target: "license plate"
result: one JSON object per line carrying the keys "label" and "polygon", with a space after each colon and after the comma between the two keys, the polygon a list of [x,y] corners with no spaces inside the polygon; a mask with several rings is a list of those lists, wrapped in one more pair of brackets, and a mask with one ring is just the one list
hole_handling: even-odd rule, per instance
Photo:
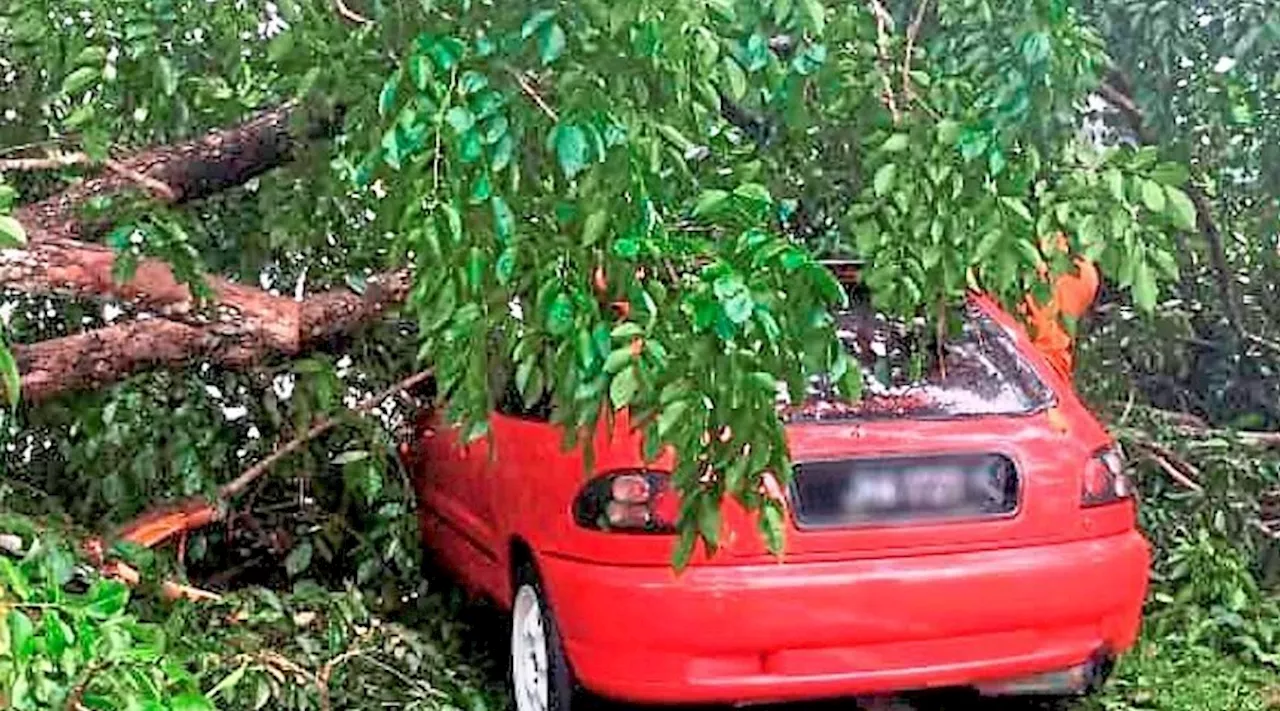
{"label": "license plate", "polygon": [[958,455],[924,458],[908,458],[809,463],[798,464],[793,488],[798,524],[802,527],[818,527],[888,520],[935,519],[939,517],[1006,514],[1017,506],[1017,478],[1011,461],[999,455]]}

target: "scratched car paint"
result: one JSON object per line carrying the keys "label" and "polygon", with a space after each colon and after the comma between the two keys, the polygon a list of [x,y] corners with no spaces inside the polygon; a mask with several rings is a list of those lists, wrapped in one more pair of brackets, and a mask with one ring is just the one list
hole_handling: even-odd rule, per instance
{"label": "scratched car paint", "polygon": [[699,557],[679,576],[670,567],[676,504],[666,478],[671,459],[646,463],[626,413],[594,433],[595,461],[588,472],[581,449],[562,450],[562,433],[545,420],[545,403],[526,409],[518,396],[501,399],[492,415],[490,439],[465,444],[431,411],[422,412],[408,457],[419,490],[424,544],[463,584],[512,614],[512,686],[518,711],[561,711],[572,706],[581,690],[624,701],[674,703],[804,700],[961,686],[987,694],[1081,694],[1098,688],[1118,655],[1133,645],[1148,580],[1149,547],[1135,527],[1135,501],[1111,438],[1010,316],[984,297],[974,296],[961,333],[949,340],[940,362],[926,374],[899,356],[907,329],[862,310],[839,315],[841,336],[866,369],[868,390],[858,403],[841,402],[820,377],[799,401],[778,400],[796,472],[787,496],[790,519],[785,553],[780,560],[767,553],[750,514],[726,502],[720,554]]}

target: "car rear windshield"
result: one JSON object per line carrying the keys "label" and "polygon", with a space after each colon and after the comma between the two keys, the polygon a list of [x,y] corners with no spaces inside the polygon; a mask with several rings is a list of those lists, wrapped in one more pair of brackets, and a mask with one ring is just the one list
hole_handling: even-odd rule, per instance
{"label": "car rear windshield", "polygon": [[972,303],[964,309],[959,330],[943,338],[942,358],[935,338],[925,335],[923,325],[889,320],[867,307],[856,306],[849,311],[836,314],[838,335],[863,369],[864,395],[858,402],[843,401],[834,394],[828,378],[814,378],[804,403],[793,405],[784,400],[780,404],[788,421],[899,418],[943,419],[982,416],[1020,415],[1039,411],[1053,404],[1054,394],[1019,353],[1012,338],[993,319]]}

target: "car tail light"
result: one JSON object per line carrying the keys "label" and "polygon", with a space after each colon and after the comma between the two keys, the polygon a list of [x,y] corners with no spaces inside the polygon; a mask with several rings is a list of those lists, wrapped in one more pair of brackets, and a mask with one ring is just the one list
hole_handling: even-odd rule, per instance
{"label": "car tail light", "polygon": [[1103,449],[1094,455],[1085,466],[1082,487],[1081,504],[1086,507],[1108,504],[1128,499],[1134,497],[1134,488],[1125,471],[1123,454],[1118,445]]}
{"label": "car tail light", "polygon": [[602,475],[590,481],[578,496],[574,506],[574,517],[578,525],[595,530],[640,533],[669,533],[675,531],[675,522],[678,515],[678,502],[675,492],[671,490],[670,478],[667,473],[645,470],[623,470]]}

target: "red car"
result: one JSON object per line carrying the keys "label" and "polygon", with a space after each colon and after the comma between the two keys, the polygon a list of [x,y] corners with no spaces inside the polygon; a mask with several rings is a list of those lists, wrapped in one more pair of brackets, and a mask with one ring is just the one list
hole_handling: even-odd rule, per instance
{"label": "red car", "polygon": [[1104,680],[1116,656],[1135,642],[1148,580],[1149,546],[1135,526],[1136,502],[1115,443],[1013,320],[985,297],[974,296],[967,309],[963,334],[949,341],[943,369],[915,381],[891,368],[897,344],[892,323],[858,311],[838,315],[842,339],[884,386],[853,406],[822,399],[820,382],[809,402],[782,408],[795,468],[787,496],[789,527],[782,561],[770,555],[746,513],[726,503],[721,551],[678,574],[672,569],[674,499],[662,467],[643,463],[639,436],[621,416],[615,430],[596,432],[594,476],[585,475],[581,450],[562,450],[562,432],[513,396],[492,413],[492,438],[465,446],[430,413],[423,413],[407,453],[418,484],[423,535],[431,553],[467,587],[495,601],[512,614],[511,675],[518,711],[565,711],[578,689],[632,702],[765,702],[961,686],[993,694],[1071,695],[1091,691]]}

